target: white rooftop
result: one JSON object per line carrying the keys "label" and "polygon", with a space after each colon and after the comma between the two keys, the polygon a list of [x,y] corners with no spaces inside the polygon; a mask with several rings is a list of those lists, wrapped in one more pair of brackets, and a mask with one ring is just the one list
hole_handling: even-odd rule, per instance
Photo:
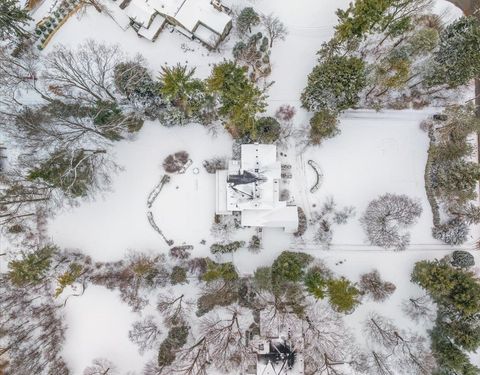
{"label": "white rooftop", "polygon": [[276,145],[264,144],[246,144],[241,146],[241,160],[230,160],[228,170],[217,171],[216,178],[216,214],[230,214],[234,211],[241,211],[241,222],[243,226],[260,227],[284,228],[286,232],[295,232],[298,227],[298,212],[296,206],[287,206],[286,201],[280,201],[281,164],[277,159]]}

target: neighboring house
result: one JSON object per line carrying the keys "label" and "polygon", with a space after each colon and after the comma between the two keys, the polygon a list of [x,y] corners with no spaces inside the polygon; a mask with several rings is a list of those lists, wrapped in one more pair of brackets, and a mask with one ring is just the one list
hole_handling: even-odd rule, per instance
{"label": "neighboring house", "polygon": [[280,187],[282,175],[282,165],[277,159],[276,145],[260,144],[246,144],[241,146],[241,160],[230,160],[228,170],[217,170],[216,175],[216,213],[220,215],[230,215],[235,211],[241,212],[241,225],[251,227],[261,227],[282,228],[289,233],[297,232],[298,226],[298,214],[297,207],[280,200]]}
{"label": "neighboring house", "polygon": [[286,314],[286,323],[272,326],[272,316],[260,311],[259,331],[247,342],[256,358],[254,364],[247,368],[246,374],[259,375],[304,375],[304,362],[302,328],[301,326],[296,327],[288,324],[288,314]]}
{"label": "neighboring house", "polygon": [[[232,25],[229,8],[225,7],[219,0],[123,0],[118,7],[115,3],[110,13],[119,26],[125,29],[130,26],[136,30],[139,36],[154,41],[166,25],[171,25],[178,31],[191,39],[198,39],[210,49],[214,49],[230,32]],[[123,14],[118,11],[123,9]]]}

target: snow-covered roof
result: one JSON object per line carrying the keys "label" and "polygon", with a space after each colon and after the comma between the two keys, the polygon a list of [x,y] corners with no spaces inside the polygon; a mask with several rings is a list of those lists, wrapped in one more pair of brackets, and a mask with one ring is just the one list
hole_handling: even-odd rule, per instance
{"label": "snow-covered roof", "polygon": [[152,17],[158,12],[143,0],[139,0],[137,1],[131,1],[129,5],[125,9],[126,14],[137,23],[147,28],[149,27]]}
{"label": "snow-covered roof", "polygon": [[139,35],[151,41],[153,41],[164,25],[165,21],[166,21],[164,17],[159,14],[157,14],[153,20],[148,28],[141,27],[138,32]]}
{"label": "snow-covered roof", "polygon": [[183,4],[175,15],[175,19],[180,23],[188,30],[194,33],[199,22],[219,34],[223,33],[227,25],[231,21],[231,17],[224,13],[214,8],[210,2],[210,0],[185,0]]}
{"label": "snow-covered roof", "polygon": [[279,200],[280,192],[281,164],[277,159],[276,145],[263,144],[246,144],[241,146],[241,160],[230,160],[228,170],[217,171],[216,180],[216,214],[229,214],[234,211],[242,212],[241,221],[243,226],[284,228],[288,232],[295,232],[298,228],[298,212],[296,206],[287,206],[287,202]]}
{"label": "snow-covered roof", "polygon": [[292,233],[298,230],[298,212],[296,206],[287,206],[268,210],[249,210],[249,209],[242,211],[241,219],[241,223],[243,226],[262,227],[277,227],[284,228],[287,233]]}

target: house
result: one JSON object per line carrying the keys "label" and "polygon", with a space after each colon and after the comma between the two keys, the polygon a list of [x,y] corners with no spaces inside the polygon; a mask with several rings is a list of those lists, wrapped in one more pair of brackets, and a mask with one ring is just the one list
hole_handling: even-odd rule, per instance
{"label": "house", "polygon": [[230,215],[234,212],[241,212],[241,225],[251,227],[259,227],[282,228],[290,234],[298,230],[298,212],[296,206],[280,200],[280,189],[282,174],[282,165],[277,159],[276,145],[264,144],[243,144],[241,148],[241,160],[230,160],[226,170],[217,170],[216,175],[216,214],[221,215]]}
{"label": "house", "polygon": [[[231,29],[232,25],[232,20],[229,14],[231,10],[223,5],[220,0],[123,0],[118,7],[114,4],[114,8],[120,8],[129,19],[131,27],[137,31],[138,35],[149,40],[154,41],[166,25],[170,25],[176,30],[191,39],[196,39],[200,41],[210,49],[216,48],[221,41],[227,36]],[[121,27],[125,24],[123,15],[118,15],[118,9],[114,9],[110,14]]]}
{"label": "house", "polygon": [[304,375],[305,369],[304,358],[303,328],[301,327],[289,324],[289,313],[285,314],[285,321],[281,322],[276,319],[272,319],[272,315],[262,310],[260,313],[259,330],[252,339],[247,342],[255,357],[255,365],[248,368],[246,373],[253,375]]}

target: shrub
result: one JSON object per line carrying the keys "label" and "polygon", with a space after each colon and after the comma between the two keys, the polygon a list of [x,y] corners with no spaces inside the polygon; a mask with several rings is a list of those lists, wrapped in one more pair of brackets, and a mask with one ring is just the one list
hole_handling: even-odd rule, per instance
{"label": "shrub", "polygon": [[472,254],[466,251],[454,251],[452,255],[452,259],[451,264],[456,267],[464,268],[468,268],[474,266],[475,262],[474,258]]}
{"label": "shrub", "polygon": [[213,243],[210,248],[212,254],[219,254],[231,253],[235,252],[246,244],[245,243],[244,241],[235,241],[227,244]]}
{"label": "shrub", "polygon": [[321,144],[324,139],[332,138],[339,134],[337,114],[327,109],[315,113],[310,122],[310,143],[317,145]]}
{"label": "shrub", "polygon": [[469,232],[469,228],[467,224],[462,220],[458,218],[452,218],[448,222],[435,226],[432,230],[432,235],[434,238],[444,242],[450,245],[458,245],[462,244],[467,240]]}
{"label": "shrub", "polygon": [[295,237],[300,237],[306,232],[307,228],[307,219],[305,213],[303,209],[297,206],[299,225],[298,223],[298,228],[296,232],[294,234]]}
{"label": "shrub", "polygon": [[185,268],[179,266],[175,266],[172,268],[172,272],[170,276],[170,281],[173,285],[178,284],[182,284],[187,282],[187,272]]}
{"label": "shrub", "polygon": [[281,133],[281,127],[279,122],[275,118],[271,117],[260,117],[256,122],[256,126],[255,141],[262,143],[266,143],[268,144],[276,142],[279,138]]}
{"label": "shrub", "polygon": [[237,271],[232,263],[227,263],[219,264],[209,260],[207,262],[207,268],[206,272],[202,275],[202,280],[208,282],[220,279],[222,279],[225,281],[230,281],[237,280],[239,277]]}
{"label": "shrub", "polygon": [[250,251],[256,253],[260,251],[261,247],[261,239],[257,235],[253,235],[249,243],[248,248]]}
{"label": "shrub", "polygon": [[385,282],[382,280],[378,271],[375,270],[371,272],[361,275],[359,284],[360,290],[365,293],[369,293],[372,297],[374,301],[384,301],[396,290],[396,286],[390,282]]}
{"label": "shrub", "polygon": [[172,247],[169,252],[169,253],[172,258],[174,258],[182,260],[188,259],[190,256],[190,252],[193,248],[193,246],[189,245],[182,245],[184,246],[180,246]]}
{"label": "shrub", "polygon": [[163,161],[163,166],[166,172],[170,173],[174,173],[180,171],[188,161],[189,159],[189,154],[185,151],[180,151],[170,155]]}
{"label": "shrub", "polygon": [[204,167],[208,174],[215,174],[217,170],[222,170],[227,169],[227,162],[225,158],[215,157],[214,158],[207,160],[204,161],[203,164]]}
{"label": "shrub", "polygon": [[295,107],[286,104],[279,107],[274,116],[278,119],[276,120],[287,122],[292,120],[296,113],[296,111]]}

